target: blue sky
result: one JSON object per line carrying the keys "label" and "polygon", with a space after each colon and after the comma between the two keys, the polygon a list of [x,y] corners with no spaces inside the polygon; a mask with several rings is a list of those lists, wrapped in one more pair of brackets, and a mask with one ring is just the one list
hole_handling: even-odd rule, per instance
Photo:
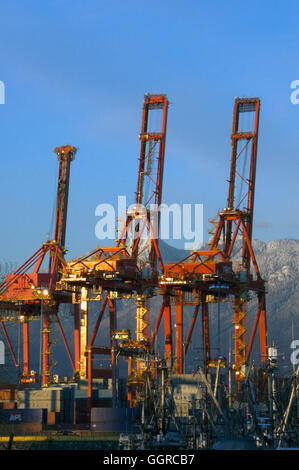
{"label": "blue sky", "polygon": [[53,150],[56,146],[70,144],[80,148],[72,164],[67,235],[68,256],[76,256],[89,250],[99,242],[95,236],[95,207],[102,202],[116,203],[118,195],[126,195],[129,203],[133,202],[137,181],[137,162],[143,93],[166,93],[171,103],[169,110],[163,194],[164,203],[203,203],[206,234],[208,227],[208,219],[214,217],[219,209],[226,206],[230,150],[230,138],[233,104],[235,96],[259,96],[261,100],[260,128],[256,188],[254,237],[267,241],[282,238],[299,238],[299,186],[299,106],[290,103],[291,81],[299,79],[298,60],[298,20],[299,6],[297,1],[233,1],[167,0],[163,1],[45,0],[1,0],[0,5],[0,79],[5,83],[5,104],[0,106],[1,209],[0,258],[19,263],[31,255],[45,239],[50,227],[56,193],[57,163]]}

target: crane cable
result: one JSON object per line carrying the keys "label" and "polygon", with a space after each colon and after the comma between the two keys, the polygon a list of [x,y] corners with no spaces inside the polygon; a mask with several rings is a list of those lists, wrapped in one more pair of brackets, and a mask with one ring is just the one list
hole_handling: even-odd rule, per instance
{"label": "crane cable", "polygon": [[[243,166],[241,176],[241,180],[239,192],[239,199],[238,197],[239,204],[237,205],[241,204],[242,198],[243,185],[245,178],[245,173],[247,166],[248,158],[248,154],[249,140],[251,139],[247,139],[247,142],[245,148],[245,154],[243,160]],[[245,128],[248,132],[252,132],[253,125],[252,118],[252,113],[249,112],[244,114],[248,115],[247,116],[247,120],[245,117],[246,122],[244,123],[245,127]]]}
{"label": "crane cable", "polygon": [[248,153],[249,139],[246,144],[245,150],[245,154],[243,158],[243,164],[241,176],[240,181],[241,179],[239,191],[238,200],[239,201],[237,207],[238,207],[241,202],[242,199],[243,185],[245,177],[245,173],[247,165],[248,157]]}

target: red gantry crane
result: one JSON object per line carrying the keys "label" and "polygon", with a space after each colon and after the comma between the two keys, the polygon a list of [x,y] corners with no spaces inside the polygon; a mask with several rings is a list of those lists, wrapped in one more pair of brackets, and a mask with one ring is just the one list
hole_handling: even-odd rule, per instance
{"label": "red gantry crane", "polygon": [[[15,321],[21,321],[23,326],[23,370],[20,374],[21,383],[37,382],[38,378],[36,371],[30,371],[29,362],[29,321],[41,315],[42,325],[42,385],[47,386],[49,379],[49,332],[50,314],[54,314],[57,321],[70,358],[72,360],[63,330],[58,315],[58,308],[60,303],[71,302],[71,297],[60,291],[56,292],[56,284],[60,277],[61,271],[66,265],[64,258],[68,200],[71,161],[75,158],[76,148],[69,145],[54,148],[59,162],[59,169],[54,239],[43,243],[39,249],[13,273],[7,275],[5,280],[0,286],[0,296],[1,324],[16,366],[18,366],[11,342],[8,336],[3,320],[7,311],[15,311],[15,317],[7,317]],[[50,258],[47,271],[40,270],[47,254]]]}
{"label": "red gantry crane", "polygon": [[[106,377],[111,377],[115,362],[116,350],[128,357],[129,365],[128,395],[131,405],[136,398],[136,391],[142,387],[144,381],[143,374],[145,365],[140,356],[150,350],[150,313],[149,300],[158,284],[159,270],[163,272],[163,263],[158,246],[159,230],[159,207],[161,203],[165,148],[168,102],[166,95],[156,95],[146,94],[144,98],[140,139],[140,149],[137,190],[134,207],[126,212],[124,224],[121,230],[115,247],[100,248],[89,254],[68,263],[60,283],[61,289],[75,292],[77,300],[81,305],[81,325],[77,325],[77,345],[74,349],[79,352],[76,357],[79,364],[79,373],[82,378],[89,378],[89,387],[90,391],[92,377],[102,377],[104,370],[94,370],[91,364],[95,354],[111,355],[112,370],[106,370]],[[136,339],[132,339],[129,330],[118,331],[115,310],[115,298],[133,298],[136,302]],[[87,336],[88,310],[88,300],[94,300],[94,293],[101,295],[102,289],[106,292],[92,336],[89,340]],[[110,325],[110,347],[95,347],[94,342],[107,305],[109,305]],[[82,325],[82,310],[85,319]],[[113,377],[114,386],[117,377]]]}
{"label": "red gantry crane", "polygon": [[[144,100],[140,138],[140,152],[138,174],[138,180],[136,196],[136,206],[128,213],[124,227],[119,239],[118,245],[129,237],[132,257],[136,259],[137,265],[142,271],[143,285],[137,290],[136,309],[136,343],[131,340],[121,346],[138,347],[143,346],[146,351],[150,351],[150,298],[153,294],[153,288],[157,286],[158,266],[163,274],[164,267],[159,248],[160,208],[162,200],[162,191],[165,151],[167,120],[169,102],[166,95],[146,95]],[[132,407],[136,401],[138,391],[142,390],[144,380],[145,362],[137,358],[135,361],[132,355],[129,359],[128,399]],[[148,281],[152,283],[149,290]],[[129,236],[129,228],[132,229]]]}
{"label": "red gantry crane", "polygon": [[[164,295],[164,300],[154,333],[155,335],[164,311],[165,321],[165,344],[166,358],[171,368],[173,359],[169,294],[176,295],[176,373],[183,373],[183,356],[186,355],[200,307],[202,311],[202,335],[205,371],[216,362],[211,360],[210,349],[209,313],[208,306],[210,302],[233,301],[234,315],[234,351],[235,361],[234,366],[236,382],[244,379],[258,325],[260,334],[260,356],[263,364],[267,358],[267,343],[265,283],[261,276],[252,245],[253,218],[260,103],[259,98],[235,98],[231,139],[232,147],[227,208],[223,209],[213,221],[214,230],[208,249],[192,251],[188,257],[180,262],[165,265],[160,281],[161,291]],[[183,343],[183,303],[187,293],[192,293],[195,309],[186,340]],[[250,292],[255,292],[258,299],[258,307],[253,327],[248,342],[247,305]]]}

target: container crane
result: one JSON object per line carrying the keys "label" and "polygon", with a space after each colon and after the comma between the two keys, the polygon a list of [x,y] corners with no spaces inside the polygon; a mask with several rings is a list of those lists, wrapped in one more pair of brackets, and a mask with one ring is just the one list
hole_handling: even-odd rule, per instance
{"label": "container crane", "polygon": [[[162,192],[165,152],[167,120],[169,102],[166,95],[151,95],[147,94],[144,98],[140,138],[140,150],[136,199],[136,206],[127,215],[123,230],[118,241],[119,246],[127,238],[131,226],[131,238],[129,235],[129,245],[132,257],[136,259],[137,264],[142,270],[143,276],[155,283],[158,275],[158,263],[161,273],[165,269],[159,249],[160,207],[162,200]],[[146,350],[150,349],[150,299],[152,293],[145,283],[138,292],[136,302],[136,337],[137,347],[144,346]],[[136,400],[136,391],[144,386],[144,378],[145,362],[129,356],[128,398],[132,406]],[[160,113],[160,123],[154,122],[157,127],[151,128],[150,123],[151,114]],[[134,346],[131,340],[128,345]],[[144,236],[146,229],[148,233]]]}
{"label": "container crane", "polygon": [[[88,365],[88,357],[91,362],[94,354],[111,354],[112,369],[115,362],[115,353],[121,335],[122,340],[119,344],[122,355],[128,357],[129,367],[129,399],[132,403],[137,389],[144,385],[143,373],[144,363],[140,358],[150,349],[150,313],[149,300],[158,284],[159,269],[162,273],[164,267],[158,245],[159,223],[159,207],[161,203],[168,105],[167,95],[157,95],[145,94],[143,105],[141,131],[139,136],[140,142],[137,189],[134,207],[126,212],[124,223],[114,247],[100,248],[87,255],[69,262],[60,283],[61,289],[76,292],[76,297],[85,310],[85,326],[88,320],[88,301],[93,300],[93,293],[101,294],[103,289],[106,292],[95,328],[89,341],[87,337],[87,328],[80,326],[81,349],[79,355],[80,377],[88,378],[88,368],[93,371],[91,375],[96,377],[97,372]],[[130,332],[121,333],[116,330],[115,298],[134,298],[136,303],[136,339],[132,339]],[[107,304],[109,305],[110,325],[110,348],[93,346]],[[154,113],[156,119],[152,119]]]}
{"label": "container crane", "polygon": [[[256,170],[260,98],[235,98],[231,139],[232,144],[228,200],[228,207],[219,212],[216,218],[211,221],[214,229],[208,250],[193,250],[190,255],[180,262],[165,265],[163,274],[160,279],[161,292],[164,296],[170,293],[176,296],[176,373],[183,373],[183,355],[186,355],[200,306],[202,310],[202,331],[205,371],[214,364],[210,354],[210,341],[208,304],[234,299],[234,320],[235,362],[234,366],[236,382],[244,379],[246,366],[249,360],[258,325],[260,332],[260,353],[262,364],[267,360],[267,339],[265,293],[265,282],[261,276],[252,246],[253,217]],[[248,334],[246,305],[250,291],[255,292],[258,299],[258,307],[252,331],[248,343]],[[191,296],[194,300],[188,303],[196,305],[186,340],[183,346],[183,311],[184,297]],[[165,338],[165,347],[171,360],[172,357],[172,339]],[[232,264],[241,249],[241,260]],[[156,327],[158,327],[163,312],[159,315]],[[245,165],[250,150],[249,164]],[[167,329],[171,334],[171,324]],[[243,162],[243,171],[239,168]],[[253,267],[254,275],[249,271]],[[236,193],[237,185],[240,192]],[[236,243],[240,243],[239,249]],[[244,124],[245,130],[241,129]]]}
{"label": "container crane", "polygon": [[[62,292],[56,292],[56,284],[66,263],[64,259],[67,213],[70,173],[70,163],[75,159],[76,148],[69,145],[54,148],[59,162],[59,169],[56,210],[56,217],[54,234],[55,238],[42,243],[42,246],[13,273],[7,275],[5,280],[0,286],[0,311],[15,311],[15,321],[21,321],[23,326],[23,371],[20,378],[22,383],[29,383],[37,381],[37,374],[29,369],[29,321],[35,317],[42,316],[42,341],[43,345],[42,352],[42,386],[47,385],[49,378],[49,328],[50,314],[54,312],[65,342],[66,343],[61,324],[58,317],[58,311],[59,303],[70,302],[71,297]],[[48,254],[49,258],[48,271],[41,271],[41,267]],[[4,331],[10,350],[14,353],[8,336]]]}

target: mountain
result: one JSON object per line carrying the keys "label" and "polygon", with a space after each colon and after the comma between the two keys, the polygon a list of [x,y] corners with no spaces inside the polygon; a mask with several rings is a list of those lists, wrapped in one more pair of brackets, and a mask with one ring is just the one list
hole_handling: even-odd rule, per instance
{"label": "mountain", "polygon": [[265,242],[254,240],[253,245],[256,256],[262,276],[267,282],[267,293],[266,302],[267,314],[268,344],[271,345],[273,340],[278,348],[278,352],[282,355],[285,355],[285,364],[282,364],[282,368],[291,367],[290,360],[292,335],[294,334],[294,340],[299,339],[299,240],[289,239],[283,239],[274,241]]}

